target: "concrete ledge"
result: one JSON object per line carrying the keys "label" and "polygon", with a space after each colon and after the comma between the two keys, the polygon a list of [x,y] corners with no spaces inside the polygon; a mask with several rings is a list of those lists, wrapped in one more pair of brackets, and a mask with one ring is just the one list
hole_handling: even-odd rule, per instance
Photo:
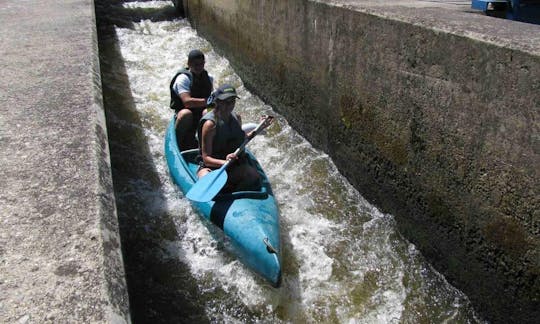
{"label": "concrete ledge", "polygon": [[109,154],[102,99],[93,1],[74,0],[36,1],[5,0],[0,5],[1,44],[0,63],[2,70],[0,104],[0,170],[1,187],[0,196],[0,216],[2,224],[0,231],[0,323],[21,323],[128,323],[130,319],[110,169]]}
{"label": "concrete ledge", "polygon": [[540,316],[540,216],[539,193],[540,137],[540,26],[487,17],[471,10],[469,1],[310,1],[300,0],[246,1],[184,0],[183,7],[195,28],[224,52],[247,85],[282,113],[294,127],[316,146],[329,153],[340,169],[365,197],[396,217],[401,230],[449,280],[468,295],[481,313],[489,320],[500,323],[534,323]]}

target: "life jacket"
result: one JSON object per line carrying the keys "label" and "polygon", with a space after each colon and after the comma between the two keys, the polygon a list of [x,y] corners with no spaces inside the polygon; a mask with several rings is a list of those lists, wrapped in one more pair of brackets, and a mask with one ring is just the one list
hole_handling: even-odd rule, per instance
{"label": "life jacket", "polygon": [[177,78],[182,74],[187,75],[191,83],[190,88],[190,93],[191,97],[198,98],[207,98],[210,96],[212,89],[212,84],[209,76],[205,69],[200,76],[193,75],[188,68],[184,68],[176,72],[170,83],[170,108],[178,111],[184,108],[183,102],[179,96],[174,90],[174,84]]}
{"label": "life jacket", "polygon": [[199,140],[199,150],[202,156],[202,128],[204,123],[208,120],[210,120],[214,122],[216,126],[216,133],[213,139],[212,148],[212,156],[219,159],[225,159],[228,154],[234,152],[243,142],[245,138],[245,132],[242,130],[241,125],[234,113],[232,115],[228,123],[221,119],[217,120],[213,110],[204,116],[200,120],[197,132],[197,136]]}

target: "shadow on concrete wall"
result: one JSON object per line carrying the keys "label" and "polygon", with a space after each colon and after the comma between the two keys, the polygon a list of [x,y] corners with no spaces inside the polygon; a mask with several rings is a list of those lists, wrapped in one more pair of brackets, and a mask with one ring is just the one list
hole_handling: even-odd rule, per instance
{"label": "shadow on concrete wall", "polygon": [[[177,15],[173,7],[158,10],[127,9],[122,7],[122,1],[95,0],[104,106],[106,114],[113,176],[123,254],[127,279],[131,315],[133,323],[202,323],[209,322],[199,301],[200,296],[195,279],[191,277],[188,267],[176,258],[163,258],[163,241],[175,241],[178,235],[171,215],[163,208],[147,208],[159,201],[165,201],[161,188],[160,180],[151,155],[131,93],[130,86],[115,32],[115,25],[125,28],[132,28],[134,22],[146,19],[157,21],[172,19]],[[141,186],[150,194],[140,194]]]}

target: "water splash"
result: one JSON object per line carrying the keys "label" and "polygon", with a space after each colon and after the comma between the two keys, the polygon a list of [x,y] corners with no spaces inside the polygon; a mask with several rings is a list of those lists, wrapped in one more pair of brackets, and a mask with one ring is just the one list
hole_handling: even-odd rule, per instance
{"label": "water splash", "polygon": [[[380,212],[360,195],[339,172],[326,154],[315,149],[288,125],[287,121],[246,89],[226,58],[217,54],[210,43],[199,36],[184,18],[164,21],[145,20],[134,22],[130,28],[117,27],[115,31],[130,87],[129,92],[139,124],[111,113],[107,117],[123,127],[137,129],[148,148],[152,166],[158,177],[155,183],[132,178],[119,199],[128,199],[132,196],[144,197],[144,214],[149,223],[160,221],[158,215],[167,214],[174,222],[175,235],[164,235],[160,242],[162,259],[177,261],[186,265],[199,293],[194,303],[201,306],[210,321],[233,323],[241,322],[374,323],[431,322],[479,322],[466,297],[429,266],[415,247],[399,234],[392,216]],[[268,175],[279,203],[281,218],[283,257],[283,283],[280,289],[271,288],[247,269],[227,251],[227,242],[221,231],[199,217],[170,179],[163,152],[163,140],[172,112],[169,108],[169,82],[174,72],[185,65],[188,52],[193,48],[200,48],[206,55],[207,69],[218,85],[227,82],[236,86],[240,96],[236,108],[246,122],[257,121],[261,114],[274,114],[277,120],[264,136],[259,136],[250,143],[249,148],[257,157]],[[126,11],[144,8],[170,10],[171,1],[125,2]],[[116,89],[120,95],[126,89]]]}

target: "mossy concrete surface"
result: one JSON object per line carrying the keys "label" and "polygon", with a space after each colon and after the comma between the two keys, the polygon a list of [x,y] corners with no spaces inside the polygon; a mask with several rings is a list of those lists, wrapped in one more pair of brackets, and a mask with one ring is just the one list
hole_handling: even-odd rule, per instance
{"label": "mossy concrete surface", "polygon": [[489,17],[470,9],[470,1],[317,1],[295,0],[255,1],[231,0],[184,0],[183,7],[194,27],[226,54],[248,87],[276,108],[308,140],[331,156],[341,171],[362,194],[382,209],[395,215],[401,230],[448,280],[467,294],[484,317],[495,323],[534,323],[540,316],[540,53],[540,26]]}
{"label": "mossy concrete surface", "polygon": [[97,44],[96,25],[93,1],[77,0],[22,1],[18,0],[0,1],[0,64],[2,71],[0,90],[0,304],[0,323],[130,323],[128,302],[111,177],[109,152],[102,99]]}

